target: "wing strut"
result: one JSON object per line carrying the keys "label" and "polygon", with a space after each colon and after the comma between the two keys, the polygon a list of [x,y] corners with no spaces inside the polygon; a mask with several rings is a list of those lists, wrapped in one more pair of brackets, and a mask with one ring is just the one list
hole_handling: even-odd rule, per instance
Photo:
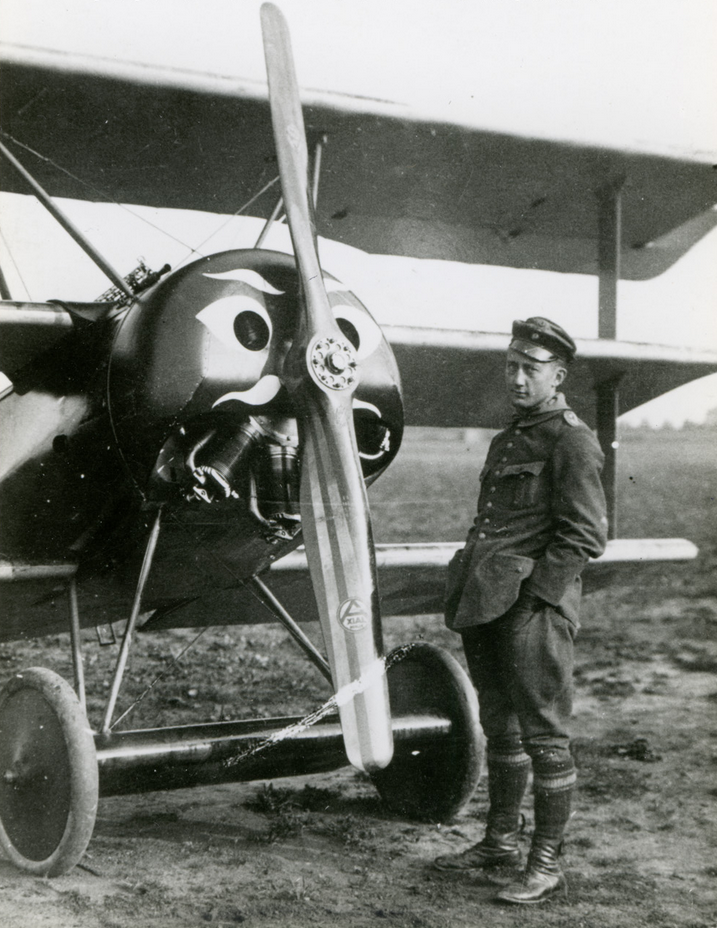
{"label": "wing strut", "polygon": [[116,286],[129,297],[133,297],[133,292],[124,279],[87,239],[83,234],[60,209],[44,189],[2,143],[0,143],[0,153],[8,162],[24,179],[32,189],[38,199],[92,260],[112,282]]}
{"label": "wing strut", "polygon": [[86,713],[86,696],[84,676],[84,667],[81,649],[81,638],[76,576],[73,576],[70,580],[68,591],[69,595],[70,627],[75,689],[82,708]]}
{"label": "wing strut", "polygon": [[[618,285],[620,276],[621,236],[621,195],[625,177],[621,176],[612,183],[597,191],[598,207],[598,267],[599,299],[598,332],[599,338],[615,340],[617,336],[617,315]],[[603,481],[606,497],[609,526],[608,533],[610,539],[617,538],[617,418],[619,414],[619,378],[612,378],[596,383],[597,405],[597,426],[598,436],[605,458]]]}
{"label": "wing strut", "polygon": [[133,635],[140,612],[144,590],[152,565],[160,532],[162,511],[161,507],[157,512],[147,544],[134,598],[131,614],[126,626],[122,643],[118,657],[101,730],[104,736],[110,732],[112,725],[112,718],[126,666]]}
{"label": "wing strut", "polygon": [[272,212],[266,221],[254,246],[255,250],[261,248],[274,222],[279,219],[283,208],[283,197],[280,196]]}
{"label": "wing strut", "polygon": [[[323,147],[327,140],[327,136],[322,136],[317,143],[315,148],[312,189],[312,200],[314,208],[316,207],[320,174],[321,160]],[[278,221],[282,214],[284,201],[282,196],[280,196],[272,212],[266,221],[254,246],[256,249],[261,248],[274,222]]]}
{"label": "wing strut", "polygon": [[302,648],[308,657],[330,683],[332,683],[332,676],[330,666],[296,622],[292,618],[272,592],[257,576],[251,578],[250,583],[262,602],[269,610],[284,626]]}
{"label": "wing strut", "polygon": [[329,138],[324,134],[317,142],[315,146],[313,168],[312,191],[311,190],[313,208],[316,210],[318,198],[320,176],[321,174],[321,165],[323,149]]}

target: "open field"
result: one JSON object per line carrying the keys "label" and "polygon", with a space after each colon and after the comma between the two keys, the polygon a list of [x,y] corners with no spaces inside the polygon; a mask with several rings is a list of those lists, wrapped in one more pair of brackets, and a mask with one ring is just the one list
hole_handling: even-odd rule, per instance
{"label": "open field", "polygon": [[[483,782],[466,810],[455,821],[434,825],[407,822],[384,812],[369,781],[349,769],[314,777],[102,799],[94,836],[82,867],[51,882],[22,874],[0,859],[0,924],[24,927],[109,928],[217,925],[453,928],[457,926],[563,926],[573,928],[717,928],[717,433],[702,428],[680,432],[625,431],[620,452],[621,536],[687,536],[701,547],[696,563],[632,571],[585,599],[577,656],[574,744],[579,768],[579,791],[564,858],[569,893],[528,911],[500,908],[490,901],[496,887],[475,878],[457,878],[431,870],[432,857],[480,838],[487,799]],[[326,685],[280,628],[209,629],[133,712],[131,726],[310,712],[328,697]],[[411,436],[393,468],[371,489],[377,541],[462,540],[471,521],[487,436],[437,438],[434,432]],[[139,635],[124,706],[195,637],[193,631]],[[71,678],[66,638],[0,645],[0,682],[23,667],[45,665]],[[386,648],[420,638],[440,644],[461,659],[457,636],[445,630],[439,615],[386,621]],[[91,719],[96,722],[107,689],[114,648],[98,648],[87,631],[87,668]],[[526,848],[532,824],[531,803],[526,802]]]}

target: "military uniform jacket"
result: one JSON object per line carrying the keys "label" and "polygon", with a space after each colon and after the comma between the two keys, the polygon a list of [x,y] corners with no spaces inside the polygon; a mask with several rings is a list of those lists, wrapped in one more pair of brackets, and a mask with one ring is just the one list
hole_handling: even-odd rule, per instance
{"label": "military uniform jacket", "polygon": [[593,431],[566,406],[560,393],[543,413],[515,418],[511,426],[493,438],[482,473],[477,515],[462,553],[449,567],[446,604],[446,624],[455,630],[492,621],[505,613],[516,601],[522,589],[548,602],[577,626],[581,591],[580,573],[590,557],[598,557],[605,550],[607,526],[605,498],[600,478],[604,457]]}

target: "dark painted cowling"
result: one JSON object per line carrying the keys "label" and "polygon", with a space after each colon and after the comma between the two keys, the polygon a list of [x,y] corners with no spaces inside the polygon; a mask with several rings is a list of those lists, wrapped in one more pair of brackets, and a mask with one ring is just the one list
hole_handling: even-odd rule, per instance
{"label": "dark painted cowling", "polygon": [[[294,259],[284,254],[260,250],[240,250],[203,258],[168,276],[132,306],[118,328],[112,350],[108,380],[108,403],[117,445],[134,482],[146,499],[197,504],[248,499],[254,516],[265,532],[287,539],[298,532],[298,478],[301,454],[296,410],[284,384],[284,364],[296,327],[299,282]],[[373,478],[385,468],[398,451],[403,427],[403,409],[397,365],[378,325],[358,299],[330,275],[324,278],[338,326],[355,348],[359,383],[353,399],[354,421],[364,477]],[[352,374],[333,356],[325,375],[339,379]]]}

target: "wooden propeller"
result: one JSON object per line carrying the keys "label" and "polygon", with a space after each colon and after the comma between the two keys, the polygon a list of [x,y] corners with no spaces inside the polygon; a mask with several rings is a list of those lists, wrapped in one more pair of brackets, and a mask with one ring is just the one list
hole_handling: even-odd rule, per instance
{"label": "wooden propeller", "polygon": [[384,768],[392,759],[393,747],[388,690],[383,659],[374,547],[370,516],[354,428],[352,398],[361,374],[355,352],[336,323],[325,288],[319,260],[309,180],[306,137],[287,24],[279,8],[268,2],[260,8],[273,129],[285,207],[300,279],[300,308],[293,345],[286,362],[284,381],[297,406],[302,450],[300,501],[304,541],[339,708],[347,756],[353,765],[368,772]]}

